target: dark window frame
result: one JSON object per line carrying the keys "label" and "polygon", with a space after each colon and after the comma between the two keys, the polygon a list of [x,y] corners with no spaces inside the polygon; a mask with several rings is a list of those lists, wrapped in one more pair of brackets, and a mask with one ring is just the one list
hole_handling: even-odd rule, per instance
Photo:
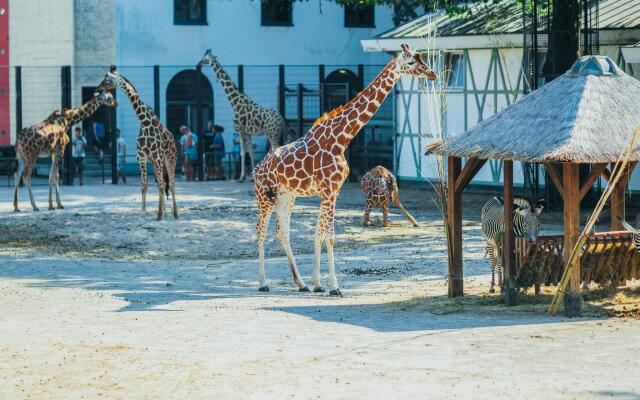
{"label": "dark window frame", "polygon": [[202,18],[196,20],[186,19],[179,19],[177,15],[178,5],[179,2],[189,2],[192,0],[173,0],[174,8],[174,25],[208,25],[207,16],[207,0],[196,0],[200,2]]}
{"label": "dark window frame", "polygon": [[[376,28],[375,19],[375,5],[369,4],[346,4],[343,6],[344,10],[344,28]],[[350,13],[356,13],[356,7],[363,8],[368,8],[371,13],[370,17],[370,21],[361,21],[357,15],[350,15]]]}
{"label": "dark window frame", "polygon": [[274,6],[273,2],[274,0],[268,1],[270,0],[261,0],[261,17],[260,25],[266,27],[293,27],[293,2],[285,0],[275,0],[276,2],[286,2],[289,8],[287,21],[280,21],[273,19],[265,19],[265,8],[270,6]]}

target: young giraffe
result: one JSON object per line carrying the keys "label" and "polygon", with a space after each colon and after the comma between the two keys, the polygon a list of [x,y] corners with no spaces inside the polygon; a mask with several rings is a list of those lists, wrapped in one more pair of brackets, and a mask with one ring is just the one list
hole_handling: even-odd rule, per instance
{"label": "young giraffe", "polygon": [[280,138],[284,132],[285,124],[284,118],[274,109],[264,107],[258,104],[237,88],[229,76],[209,49],[205,53],[199,64],[210,64],[212,68],[224,89],[234,111],[233,123],[235,131],[241,137],[241,172],[239,181],[244,181],[245,177],[245,154],[249,152],[252,170],[254,167],[253,146],[249,137],[264,134],[266,135],[270,143],[272,149],[278,147]]}
{"label": "young giraffe", "polygon": [[155,112],[141,100],[134,86],[124,77],[116,71],[116,67],[112,66],[97,90],[110,91],[119,87],[125,91],[141,124],[137,142],[137,157],[141,173],[142,211],[146,211],[146,194],[148,187],[147,161],[151,162],[157,182],[159,194],[158,214],[156,219],[161,220],[165,206],[164,192],[166,183],[165,176],[167,177],[173,205],[173,216],[178,220],[178,211],[175,196],[175,184],[174,180],[177,155],[174,135],[163,126]]}
{"label": "young giraffe", "polygon": [[365,174],[361,180],[361,188],[365,194],[366,200],[366,204],[363,222],[363,226],[370,226],[371,222],[369,218],[371,210],[375,207],[380,205],[383,215],[383,227],[388,227],[388,216],[389,206],[392,200],[395,206],[399,208],[405,215],[411,224],[416,228],[418,225],[414,218],[405,209],[399,199],[396,179],[390,171],[382,166],[376,166]]}
{"label": "young giraffe", "polygon": [[334,269],[334,216],[336,201],[341,187],[348,175],[349,169],[344,153],[349,143],[375,113],[401,76],[425,77],[431,80],[437,79],[435,73],[427,67],[420,54],[412,51],[407,44],[403,44],[401,54],[390,62],[370,84],[347,104],[319,118],[306,135],[290,144],[271,150],[254,170],[255,190],[259,215],[257,226],[259,257],[259,291],[269,291],[265,280],[264,261],[264,244],[267,227],[271,214],[275,210],[277,215],[276,234],[284,248],[295,283],[300,291],[309,291],[300,276],[289,243],[290,216],[296,196],[321,196],[321,205],[316,232],[312,279],[314,292],[324,292],[320,280],[320,258],[322,243],[326,242],[330,295],[341,295]]}
{"label": "young giraffe", "polygon": [[16,147],[17,168],[14,174],[14,181],[15,187],[13,204],[15,213],[20,211],[18,205],[18,196],[20,183],[22,179],[27,187],[33,211],[38,211],[33,195],[31,185],[31,174],[39,156],[51,154],[51,168],[49,176],[49,209],[53,210],[52,192],[55,187],[57,209],[63,209],[60,199],[58,163],[63,157],[65,148],[69,140],[67,132],[70,127],[89,117],[103,104],[112,107],[116,106],[116,102],[110,93],[103,92],[96,95],[80,107],[71,109],[64,108],[55,111],[40,123],[23,129],[17,134]]}

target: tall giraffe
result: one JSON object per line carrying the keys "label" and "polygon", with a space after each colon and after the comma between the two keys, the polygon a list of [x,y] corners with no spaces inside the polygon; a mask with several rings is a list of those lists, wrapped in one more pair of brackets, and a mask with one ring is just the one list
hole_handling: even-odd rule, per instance
{"label": "tall giraffe", "polygon": [[234,111],[233,123],[235,131],[241,137],[241,173],[239,181],[244,181],[246,175],[245,170],[245,154],[249,152],[252,170],[255,166],[251,136],[261,135],[262,134],[266,135],[271,145],[272,149],[278,147],[280,138],[284,134],[285,124],[284,118],[274,109],[264,107],[258,104],[238,89],[209,48],[205,53],[199,64],[210,64],[224,90]]}
{"label": "tall giraffe", "polygon": [[112,67],[98,87],[98,90],[109,91],[118,87],[125,91],[132,105],[134,111],[141,124],[137,142],[137,157],[141,173],[142,211],[146,211],[146,194],[148,187],[147,161],[151,162],[156,179],[159,193],[159,199],[157,219],[161,221],[165,205],[164,193],[166,183],[164,177],[166,172],[173,205],[173,216],[178,220],[178,212],[175,195],[175,169],[177,158],[176,147],[174,135],[162,124],[153,109],[143,102],[133,85],[123,76],[118,73],[115,66]]}
{"label": "tall giraffe", "polygon": [[323,241],[326,245],[330,291],[331,295],[341,295],[334,269],[334,214],[337,200],[341,187],[348,175],[349,169],[344,153],[348,145],[358,132],[372,117],[401,76],[423,77],[434,81],[437,76],[424,62],[420,54],[412,51],[407,44],[403,44],[401,53],[389,63],[369,85],[348,103],[319,118],[304,136],[290,144],[274,149],[259,163],[254,172],[256,197],[259,215],[257,225],[259,256],[259,291],[269,291],[265,280],[264,261],[264,241],[269,220],[274,209],[277,215],[276,233],[285,251],[295,283],[300,291],[309,292],[300,276],[290,247],[289,236],[290,217],[296,197],[320,196],[321,202],[315,238],[315,248],[312,272],[313,292],[324,292],[320,280],[320,258]]}
{"label": "tall giraffe", "polygon": [[15,188],[13,205],[16,212],[20,211],[18,205],[18,196],[20,181],[23,180],[28,190],[31,204],[34,211],[39,211],[34,199],[31,186],[31,174],[39,156],[51,155],[51,167],[49,177],[49,209],[53,210],[52,192],[55,187],[57,209],[63,209],[60,199],[58,163],[63,157],[65,148],[69,140],[67,132],[70,127],[89,117],[103,104],[112,107],[116,106],[115,99],[109,92],[97,93],[88,101],[79,107],[70,109],[66,108],[56,110],[43,121],[30,127],[23,128],[17,135],[16,146],[17,169],[14,174],[14,180]]}

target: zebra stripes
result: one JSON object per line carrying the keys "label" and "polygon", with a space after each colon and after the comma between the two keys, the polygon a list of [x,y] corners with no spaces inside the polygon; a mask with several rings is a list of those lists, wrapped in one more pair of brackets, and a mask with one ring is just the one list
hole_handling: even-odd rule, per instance
{"label": "zebra stripes", "polygon": [[[501,288],[503,283],[502,248],[502,242],[504,234],[504,202],[502,196],[495,196],[484,204],[481,213],[481,220],[483,236],[486,242],[486,249],[485,256],[489,256],[491,265],[492,275],[490,293],[495,292],[495,274],[498,270],[498,284]],[[514,196],[513,232],[515,237],[527,237],[530,241],[535,242],[540,228],[538,217],[545,205],[544,200],[537,201],[536,207],[532,207],[529,199],[522,197]]]}

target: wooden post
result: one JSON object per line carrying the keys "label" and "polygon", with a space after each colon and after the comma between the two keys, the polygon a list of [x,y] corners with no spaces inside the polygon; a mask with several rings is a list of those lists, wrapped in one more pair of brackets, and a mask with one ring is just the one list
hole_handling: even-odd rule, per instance
{"label": "wooden post", "polygon": [[463,296],[463,259],[462,236],[462,208],[461,195],[462,189],[456,191],[456,181],[461,171],[461,159],[457,157],[448,157],[448,184],[447,188],[448,202],[448,224],[452,253],[451,262],[448,269],[448,293],[449,297],[458,297]]}
{"label": "wooden post", "polygon": [[[626,182],[623,178],[613,190],[611,194],[610,204],[611,204],[610,211],[611,209],[611,229],[614,231],[620,230],[624,230],[624,229],[620,221],[625,219],[625,190]],[[615,165],[613,162],[611,165],[611,171],[613,171]]]}
{"label": "wooden post", "polygon": [[[579,165],[575,163],[563,163],[563,187],[565,195],[564,202],[564,246],[563,259],[567,268],[566,263],[573,248],[577,242],[579,236],[580,216],[580,206]],[[564,297],[564,308],[566,316],[576,316],[580,315],[581,309],[580,285],[581,277],[579,257],[570,279],[568,290]]]}
{"label": "wooden post", "polygon": [[503,164],[504,184],[504,192],[503,196],[504,202],[504,233],[503,237],[504,241],[503,246],[504,286],[504,293],[506,305],[511,306],[516,304],[516,282],[515,259],[515,245],[513,227],[513,161],[509,160],[504,160]]}

